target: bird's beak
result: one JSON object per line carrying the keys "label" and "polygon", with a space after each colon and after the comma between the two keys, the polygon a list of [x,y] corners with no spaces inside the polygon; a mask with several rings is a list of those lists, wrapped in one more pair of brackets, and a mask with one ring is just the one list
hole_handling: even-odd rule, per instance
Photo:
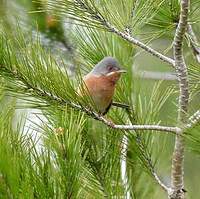
{"label": "bird's beak", "polygon": [[116,74],[122,73],[126,73],[127,71],[123,69],[115,71],[113,71],[107,74],[106,76],[110,76]]}
{"label": "bird's beak", "polygon": [[127,71],[123,69],[116,71],[118,73],[126,73]]}

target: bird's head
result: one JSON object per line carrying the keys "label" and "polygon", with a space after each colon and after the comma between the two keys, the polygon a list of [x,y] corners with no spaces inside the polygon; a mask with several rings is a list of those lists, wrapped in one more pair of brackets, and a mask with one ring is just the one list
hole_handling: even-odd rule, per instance
{"label": "bird's head", "polygon": [[91,72],[89,72],[93,75],[100,76],[104,75],[102,76],[112,77],[117,76],[115,77],[120,77],[121,72],[122,73],[125,73],[126,71],[122,69],[121,68],[118,62],[115,58],[111,57],[106,57],[104,58],[97,64],[95,66]]}

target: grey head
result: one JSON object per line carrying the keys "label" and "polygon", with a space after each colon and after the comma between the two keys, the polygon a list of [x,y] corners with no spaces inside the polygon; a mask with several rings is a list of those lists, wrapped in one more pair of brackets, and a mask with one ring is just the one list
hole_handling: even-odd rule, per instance
{"label": "grey head", "polygon": [[125,70],[121,70],[120,66],[118,62],[115,58],[111,57],[106,57],[104,58],[97,64],[95,66],[90,73],[90,74],[98,76],[103,75],[107,75],[113,72],[125,72]]}

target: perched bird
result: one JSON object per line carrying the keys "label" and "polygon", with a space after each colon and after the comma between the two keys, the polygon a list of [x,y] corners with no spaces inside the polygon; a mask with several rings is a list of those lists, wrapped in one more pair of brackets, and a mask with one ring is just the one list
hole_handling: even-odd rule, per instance
{"label": "perched bird", "polygon": [[[105,115],[108,111],[111,106],[116,84],[120,77],[122,72],[123,73],[127,71],[121,69],[119,64],[117,60],[115,58],[111,57],[105,57],[97,64],[94,67],[87,75],[83,77],[84,85],[88,88],[86,89],[85,89],[92,99],[94,103],[95,107],[100,114]],[[82,96],[83,96],[83,94],[80,89],[79,89],[78,93]]]}

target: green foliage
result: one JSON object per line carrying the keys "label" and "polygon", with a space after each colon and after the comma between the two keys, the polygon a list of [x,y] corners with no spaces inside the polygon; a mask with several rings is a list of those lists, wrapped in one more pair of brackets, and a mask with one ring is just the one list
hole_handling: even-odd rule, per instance
{"label": "green foliage", "polygon": [[161,5],[162,5],[163,1],[159,0],[153,1],[154,0],[141,1],[137,1],[131,0],[125,3],[123,0],[118,1],[114,0],[108,2],[104,0],[99,1],[89,0],[83,0],[79,1],[71,0],[73,1],[65,0],[60,1],[49,1],[47,10],[56,10],[56,15],[62,15],[66,16],[71,19],[73,19],[75,23],[78,22],[83,25],[93,26],[94,27],[105,28],[106,23],[108,22],[119,28],[120,30],[124,30],[128,28],[135,31],[142,27],[148,20],[153,17]]}
{"label": "green foliage", "polygon": [[[120,147],[122,140],[121,130],[115,131],[86,119],[85,115],[80,115],[80,113],[65,106],[65,102],[71,102],[83,105],[84,101],[79,101],[71,79],[67,76],[67,72],[59,66],[49,53],[42,49],[38,41],[33,41],[25,40],[24,35],[19,32],[14,40],[5,40],[6,36],[2,36],[1,43],[1,76],[8,81],[6,87],[8,94],[28,101],[25,107],[38,108],[42,110],[48,121],[39,128],[39,132],[42,131],[45,138],[45,148],[41,154],[38,152],[33,143],[33,161],[37,161],[37,166],[34,167],[39,174],[32,174],[38,180],[37,175],[42,176],[38,183],[35,182],[34,188],[40,196],[50,197],[52,194],[69,196],[78,197],[82,194],[90,195],[96,193],[98,197],[102,194],[106,196],[124,195],[125,190],[122,184],[120,166]],[[134,117],[134,124],[155,122],[157,115],[170,93],[159,97],[159,85],[155,87],[151,97],[150,104],[146,104],[135,99],[131,92],[124,93],[124,88],[129,86],[133,80],[131,73],[129,73],[126,80],[119,85],[116,100],[129,103],[131,107],[135,110],[129,118],[124,110],[115,109],[109,113],[113,121],[117,123],[126,123],[130,118]],[[154,167],[154,162],[149,162],[151,158],[152,140],[156,138],[151,134],[146,135],[129,133],[128,137],[130,138],[128,157],[128,162],[131,176],[140,176],[143,169],[150,173]],[[102,51],[106,54],[123,58],[115,44],[120,38],[110,36],[107,39],[113,46],[110,50],[103,51],[106,47],[102,41]],[[131,59],[133,51],[132,47],[122,40],[121,42],[127,50],[126,58],[120,60],[126,66],[129,71],[131,68]],[[87,52],[89,45],[84,45],[84,39],[80,37],[80,29],[76,37],[80,42],[79,43],[82,48],[82,52]],[[91,43],[93,47],[93,51],[97,50],[100,44],[94,34],[91,34]],[[106,39],[106,32],[99,32],[99,38]],[[138,186],[138,190],[131,190],[136,196],[141,193]],[[81,188],[82,179],[87,184],[86,188]],[[89,53],[82,53],[81,56],[86,59]],[[151,194],[152,186],[146,193],[146,195]],[[150,113],[149,120],[147,116],[144,121],[144,115],[148,116],[147,112]],[[52,174],[56,176],[57,181],[54,182]],[[59,186],[54,191],[53,186]],[[35,96],[37,100],[30,98]],[[131,86],[130,91],[135,88]],[[137,182],[141,182],[140,177]],[[71,159],[66,159],[66,156]],[[133,185],[130,181],[130,186]],[[93,32],[88,29],[87,31]]]}
{"label": "green foliage", "polygon": [[[111,33],[105,31],[97,30],[89,28],[78,27],[75,29],[74,36],[76,41],[78,45],[78,50],[81,57],[82,63],[87,67],[87,72],[99,61],[106,56],[111,56],[116,57],[119,61],[123,68],[127,69],[131,67],[132,61],[132,57],[134,54],[134,47],[130,44],[127,42],[125,42],[120,38],[116,36]],[[123,47],[124,51],[119,50]]]}
{"label": "green foliage", "polygon": [[198,123],[196,126],[195,124],[195,128],[194,126],[190,131],[185,133],[185,137],[187,138],[187,149],[191,152],[196,153],[199,157],[200,153],[200,142],[199,138],[200,126]]}
{"label": "green foliage", "polygon": [[[40,1],[32,3],[19,0],[18,5],[22,5],[32,11],[29,15],[32,19],[32,24],[37,19],[39,32],[36,37],[32,36],[32,31],[24,33],[28,26],[26,20],[19,24],[17,28],[13,25],[12,20],[4,18],[1,29],[0,50],[0,106],[1,110],[0,116],[0,198],[124,198],[128,191],[133,198],[163,198],[154,178],[153,173],[158,170],[167,170],[162,174],[165,181],[170,163],[170,157],[165,156],[172,150],[171,144],[173,136],[160,134],[153,131],[127,131],[112,129],[93,119],[93,115],[85,114],[85,107],[95,112],[94,104],[90,98],[80,97],[77,93],[77,88],[82,89],[82,76],[91,70],[94,65],[105,56],[112,56],[118,59],[123,68],[127,69],[127,74],[123,75],[117,86],[114,101],[125,103],[131,107],[130,112],[113,106],[106,117],[117,124],[165,124],[173,125],[175,121],[174,110],[165,104],[174,104],[177,90],[174,86],[164,89],[165,82],[148,81],[146,84],[143,79],[136,77],[132,70],[136,53],[135,47],[107,30],[106,23],[113,25],[122,31],[141,37],[149,42],[164,35],[165,39],[171,39],[179,16],[179,2],[175,0],[166,1],[160,0],[148,0],[134,1],[114,0],[108,1],[82,0]],[[62,42],[65,37],[63,28],[66,21],[73,24],[72,28],[73,36],[72,40],[77,50],[73,55],[76,61],[76,77],[70,76],[69,65],[55,55],[51,50],[45,49],[41,44],[40,35],[44,33],[49,35],[50,41],[58,40]],[[197,64],[191,64],[189,69],[191,94],[191,109],[195,109],[199,104],[192,104],[193,96],[199,96],[199,68]],[[186,143],[189,149],[199,154],[199,124],[190,131],[185,133]],[[31,127],[25,127],[27,119],[24,115],[20,122],[16,115],[18,108],[33,108],[40,123],[33,121]],[[190,22],[198,21],[198,0],[192,3]],[[127,161],[127,186],[122,179],[121,166],[122,159]],[[55,20],[55,27],[48,29],[45,16],[52,16]],[[170,109],[166,118],[172,120],[167,122],[161,121],[166,109]],[[122,154],[125,135],[128,140],[126,153]],[[34,138],[35,134],[40,135],[41,144]],[[144,93],[143,86],[149,84]]]}
{"label": "green foliage", "polygon": [[200,80],[199,78],[200,68],[198,64],[197,65],[195,64],[196,65],[191,64],[189,67],[189,71],[190,83],[191,91],[193,92],[190,92],[194,95],[198,95],[199,94],[200,86]]}

